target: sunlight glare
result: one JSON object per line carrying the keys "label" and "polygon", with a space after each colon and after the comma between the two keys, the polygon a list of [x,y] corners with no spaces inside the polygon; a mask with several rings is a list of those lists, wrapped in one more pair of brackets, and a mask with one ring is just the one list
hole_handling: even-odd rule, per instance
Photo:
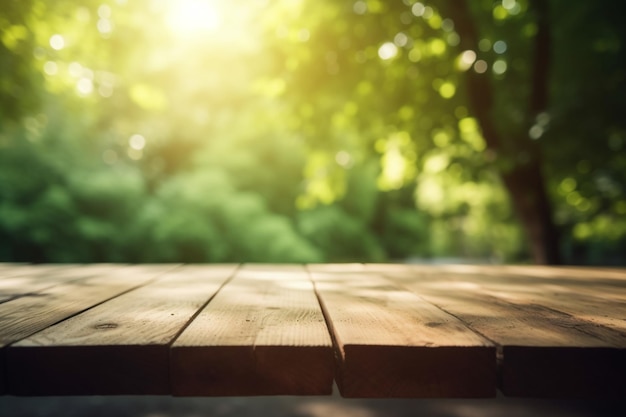
{"label": "sunlight glare", "polygon": [[195,34],[199,32],[212,32],[219,28],[221,21],[221,16],[215,4],[208,0],[180,0],[170,3],[169,11],[166,17],[168,26],[176,34],[187,36]]}

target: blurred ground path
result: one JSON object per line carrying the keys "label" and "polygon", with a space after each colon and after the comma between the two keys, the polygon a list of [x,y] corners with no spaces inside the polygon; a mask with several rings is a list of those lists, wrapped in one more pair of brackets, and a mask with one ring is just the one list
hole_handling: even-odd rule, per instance
{"label": "blurred ground path", "polygon": [[5,396],[0,398],[0,417],[44,417],[51,416],[76,417],[80,416],[99,417],[109,416],[122,417],[201,417],[205,416],[238,417],[262,417],[271,416],[316,417],[338,416],[347,417],[404,417],[414,416],[447,417],[542,417],[617,417],[626,415],[626,402],[535,400],[503,398],[480,400],[405,400],[362,400],[344,399],[335,394],[328,397],[264,397],[182,398],[146,396],[124,397],[42,397],[22,398]]}

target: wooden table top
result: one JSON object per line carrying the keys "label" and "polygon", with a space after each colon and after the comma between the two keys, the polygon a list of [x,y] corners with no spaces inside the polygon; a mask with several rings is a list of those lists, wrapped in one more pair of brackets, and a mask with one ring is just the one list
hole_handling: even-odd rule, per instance
{"label": "wooden table top", "polygon": [[0,393],[12,395],[86,395],[149,394],[187,396],[330,395],[334,380],[344,397],[491,397],[498,389],[508,396],[587,398],[626,398],[626,269],[560,267],[378,264],[251,265],[34,265],[0,264]]}

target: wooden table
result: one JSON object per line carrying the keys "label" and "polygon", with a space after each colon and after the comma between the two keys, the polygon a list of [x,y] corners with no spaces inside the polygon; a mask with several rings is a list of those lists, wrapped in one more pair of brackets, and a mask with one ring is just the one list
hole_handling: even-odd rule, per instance
{"label": "wooden table", "polygon": [[14,395],[81,395],[152,394],[185,396],[330,395],[334,380],[345,397],[491,397],[499,389],[508,396],[626,398],[626,270],[516,266],[438,266],[383,264],[251,265],[30,265],[0,264],[0,393]]}

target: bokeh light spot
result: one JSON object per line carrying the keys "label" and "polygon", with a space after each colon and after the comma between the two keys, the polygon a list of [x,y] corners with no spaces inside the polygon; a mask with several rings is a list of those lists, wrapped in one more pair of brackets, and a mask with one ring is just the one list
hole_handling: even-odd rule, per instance
{"label": "bokeh light spot", "polygon": [[336,160],[337,164],[345,168],[349,167],[351,165],[352,159],[349,153],[345,151],[340,151],[336,154],[335,158],[335,162]]}
{"label": "bokeh light spot", "polygon": [[507,50],[507,46],[506,42],[502,41],[503,40],[499,40],[495,42],[493,46],[493,50],[498,54],[502,54],[506,52]]}
{"label": "bokeh light spot", "polygon": [[459,70],[464,71],[468,70],[473,65],[476,60],[477,56],[476,52],[470,50],[466,50],[460,54],[457,62],[457,66]]}
{"label": "bokeh light spot", "polygon": [[411,11],[415,16],[419,17],[424,15],[425,10],[425,6],[420,2],[417,2],[412,6]]}
{"label": "bokeh light spot", "polygon": [[442,55],[446,50],[446,43],[440,39],[437,38],[432,40],[429,44],[429,46],[430,50],[433,55]]}
{"label": "bokeh light spot", "polygon": [[509,14],[507,10],[502,5],[498,5],[494,7],[493,11],[493,15],[494,19],[499,20],[503,20],[507,18]]}
{"label": "bokeh light spot", "polygon": [[145,147],[146,141],[144,137],[142,135],[138,134],[133,134],[129,139],[129,146],[133,149],[137,150],[141,150]]}
{"label": "bokeh light spot", "polygon": [[404,33],[400,32],[395,35],[394,40],[394,44],[398,46],[398,47],[402,47],[406,46],[409,40],[408,36]]}
{"label": "bokeh light spot", "polygon": [[422,56],[422,54],[419,48],[415,47],[411,49],[408,54],[408,57],[411,62],[418,62],[421,60]]}
{"label": "bokeh light spot", "polygon": [[515,0],[502,0],[502,7],[511,15],[516,15],[520,13],[521,11],[521,7],[519,2]]}
{"label": "bokeh light spot", "polygon": [[361,0],[354,2],[353,9],[354,13],[361,15],[365,14],[367,11],[367,4],[363,1],[359,1]]}
{"label": "bokeh light spot", "polygon": [[515,1],[517,0],[502,0],[502,7],[503,7],[508,10],[510,10],[514,8],[517,2]]}
{"label": "bokeh light spot", "polygon": [[572,191],[566,196],[566,200],[569,205],[575,206],[581,203],[583,199],[581,195],[577,192],[576,191]]}
{"label": "bokeh light spot", "polygon": [[454,84],[450,82],[444,82],[439,89],[439,94],[444,98],[448,99],[454,96],[456,92],[456,88]]}
{"label": "bokeh light spot", "polygon": [[486,72],[488,68],[488,65],[486,61],[482,60],[479,60],[475,62],[474,67],[474,71],[481,74]]}
{"label": "bokeh light spot", "polygon": [[457,32],[452,32],[450,33],[449,33],[446,39],[448,44],[451,46],[457,46],[460,42],[460,37]]}
{"label": "bokeh light spot", "polygon": [[46,74],[49,75],[56,75],[58,72],[58,65],[53,61],[47,61],[44,65],[43,69]]}
{"label": "bokeh light spot", "polygon": [[576,189],[577,185],[577,183],[575,179],[570,177],[566,177],[568,178],[563,179],[560,184],[559,187],[563,193],[567,194],[572,192]]}
{"label": "bokeh light spot", "polygon": [[56,34],[51,36],[49,42],[51,47],[55,50],[60,50],[64,48],[66,44],[63,36],[59,34]]}
{"label": "bokeh light spot", "polygon": [[533,125],[529,130],[529,137],[534,140],[538,140],[544,133],[544,128],[541,126],[537,125]]}
{"label": "bokeh light spot", "polygon": [[113,28],[112,25],[111,20],[102,18],[98,20],[97,24],[97,28],[99,32],[103,35],[107,35],[111,33]]}
{"label": "bokeh light spot", "polygon": [[490,50],[492,46],[492,42],[488,39],[486,38],[484,38],[480,40],[478,46],[479,50],[483,52],[486,52]]}
{"label": "bokeh light spot", "polygon": [[444,31],[449,32],[451,32],[453,29],[454,31],[454,24],[452,20],[448,18],[445,18],[441,23],[441,27]]}
{"label": "bokeh light spot", "polygon": [[76,85],[77,92],[81,95],[85,96],[91,94],[93,90],[93,83],[91,79],[85,77],[81,77],[78,81]]}
{"label": "bokeh light spot", "polygon": [[505,60],[496,60],[493,65],[492,69],[495,74],[500,75],[504,74],[507,70],[508,66]]}
{"label": "bokeh light spot", "polygon": [[388,60],[393,58],[397,55],[398,51],[398,48],[394,43],[390,42],[386,42],[378,49],[378,53],[379,57],[383,60]]}

